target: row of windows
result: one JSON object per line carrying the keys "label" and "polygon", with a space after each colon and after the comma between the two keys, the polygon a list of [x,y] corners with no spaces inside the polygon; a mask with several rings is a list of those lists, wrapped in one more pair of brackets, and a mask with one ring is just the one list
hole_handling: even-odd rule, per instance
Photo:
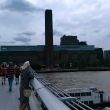
{"label": "row of windows", "polygon": [[93,101],[83,101],[84,104],[88,105],[92,105],[93,103]]}
{"label": "row of windows", "polygon": [[91,92],[84,92],[82,93],[70,93],[70,95],[74,97],[85,96],[91,96]]}

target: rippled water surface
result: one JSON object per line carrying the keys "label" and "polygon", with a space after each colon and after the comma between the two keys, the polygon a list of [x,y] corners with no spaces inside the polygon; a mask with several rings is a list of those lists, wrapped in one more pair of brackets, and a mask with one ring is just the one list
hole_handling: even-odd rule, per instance
{"label": "rippled water surface", "polygon": [[95,87],[102,90],[106,91],[110,91],[110,71],[105,71],[95,72],[91,71],[93,72],[73,72],[57,73],[47,73],[43,74],[43,77],[48,80],[49,80],[49,82],[53,83],[59,87],[64,90],[72,88],[80,88],[78,87],[84,88]]}

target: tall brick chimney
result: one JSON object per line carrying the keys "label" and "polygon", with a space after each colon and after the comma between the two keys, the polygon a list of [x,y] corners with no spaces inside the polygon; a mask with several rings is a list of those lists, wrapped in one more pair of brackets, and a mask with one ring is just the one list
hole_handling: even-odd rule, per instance
{"label": "tall brick chimney", "polygon": [[52,68],[53,66],[53,27],[52,14],[52,10],[47,9],[45,12],[45,64],[47,68]]}

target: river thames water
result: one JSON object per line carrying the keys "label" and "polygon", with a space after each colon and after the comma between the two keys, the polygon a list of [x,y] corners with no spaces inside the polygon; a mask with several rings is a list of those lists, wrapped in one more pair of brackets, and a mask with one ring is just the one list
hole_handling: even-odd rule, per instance
{"label": "river thames water", "polygon": [[[73,88],[84,88],[95,87],[99,89],[100,90],[104,90],[106,92],[110,92],[110,71],[86,71],[88,72],[82,71],[84,72],[70,72],[54,73],[47,73],[43,74],[43,77],[50,82],[54,84],[58,87],[65,91],[69,90]],[[110,110],[108,107],[107,110]]]}

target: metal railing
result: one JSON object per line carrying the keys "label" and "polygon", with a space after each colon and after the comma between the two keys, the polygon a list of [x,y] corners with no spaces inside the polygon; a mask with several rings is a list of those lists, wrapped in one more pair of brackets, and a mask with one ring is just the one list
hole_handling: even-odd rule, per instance
{"label": "metal railing", "polygon": [[36,79],[35,78],[32,82],[32,86],[34,87],[35,93],[36,91],[38,95],[42,101],[45,105],[48,110],[70,110],[70,108],[69,108],[63,103],[54,95],[42,84]]}
{"label": "metal railing", "polygon": [[66,93],[57,87],[51,84],[47,81],[45,80],[41,77],[38,76],[40,75],[36,75],[36,78],[44,85],[56,96],[61,100],[72,109],[75,110],[93,110],[93,109],[81,102],[75,98],[70,96],[70,95]]}
{"label": "metal railing", "polygon": [[40,76],[35,72],[33,71],[35,75],[35,78],[32,82],[32,84],[34,88],[35,92],[37,92],[38,95],[47,108],[49,110],[71,110],[69,109],[74,110],[93,110],[93,109],[81,102],[75,98],[70,96],[70,95],[66,93],[54,85],[45,80],[44,78]]}

